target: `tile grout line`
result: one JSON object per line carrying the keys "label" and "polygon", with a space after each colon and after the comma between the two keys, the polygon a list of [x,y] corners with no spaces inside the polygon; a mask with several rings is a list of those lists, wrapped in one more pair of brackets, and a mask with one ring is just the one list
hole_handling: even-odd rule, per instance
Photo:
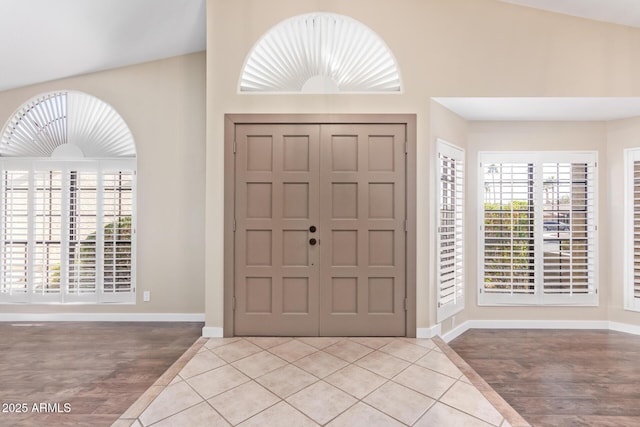
{"label": "tile grout line", "polygon": [[[190,407],[183,410],[177,413],[169,415],[165,419],[171,417],[188,409],[198,405],[204,402],[227,422],[232,425],[224,416],[224,415],[219,412],[211,403],[188,382],[187,379],[183,379],[183,380],[191,390],[195,392],[195,393],[204,400],[195,404]],[[230,364],[226,364],[219,367],[205,372],[209,372],[216,369],[229,365]],[[247,383],[242,383],[245,384]]]}
{"label": "tile grout line", "polygon": [[[444,391],[438,399],[434,399],[434,403],[429,409],[437,403],[439,403],[455,410],[456,411],[463,413],[484,423],[490,424],[494,427],[499,427],[499,426],[482,419],[477,416],[466,411],[460,408],[455,407],[446,403],[440,400],[459,382],[469,385],[463,381],[456,379],[446,391]],[[495,406],[489,402],[498,412],[502,417],[500,424],[506,419],[502,413],[495,408]],[[417,423],[428,411],[424,412],[426,413],[420,416],[416,422]]]}

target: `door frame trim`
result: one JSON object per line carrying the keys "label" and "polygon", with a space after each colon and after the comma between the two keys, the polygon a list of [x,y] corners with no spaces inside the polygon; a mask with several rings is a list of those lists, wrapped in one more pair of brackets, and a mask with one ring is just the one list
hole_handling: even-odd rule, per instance
{"label": "door frame trim", "polygon": [[416,188],[417,180],[416,161],[417,137],[416,132],[417,116],[413,114],[225,114],[224,127],[224,242],[223,329],[225,337],[234,336],[234,314],[233,305],[235,278],[234,224],[235,212],[235,160],[234,156],[235,126],[243,124],[402,124],[406,126],[407,151],[406,158],[406,187],[405,210],[407,219],[406,248],[406,288],[407,308],[405,320],[405,333],[407,337],[416,337],[416,221],[417,193]]}

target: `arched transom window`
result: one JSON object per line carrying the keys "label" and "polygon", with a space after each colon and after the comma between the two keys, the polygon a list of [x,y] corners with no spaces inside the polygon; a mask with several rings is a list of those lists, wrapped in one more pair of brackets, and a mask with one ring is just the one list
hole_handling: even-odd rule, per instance
{"label": "arched transom window", "polygon": [[92,303],[135,302],[135,229],[136,151],[132,134],[123,119],[110,105],[88,94],[72,91],[59,91],[38,96],[23,104],[7,122],[0,135],[0,303]]}
{"label": "arched transom window", "polygon": [[347,93],[351,92],[396,93],[401,92],[401,82],[399,69],[393,54],[381,37],[365,25],[347,16],[329,13],[313,13],[294,17],[280,23],[270,30],[258,41],[249,54],[242,71],[238,89],[242,93],[270,92],[275,93]]}

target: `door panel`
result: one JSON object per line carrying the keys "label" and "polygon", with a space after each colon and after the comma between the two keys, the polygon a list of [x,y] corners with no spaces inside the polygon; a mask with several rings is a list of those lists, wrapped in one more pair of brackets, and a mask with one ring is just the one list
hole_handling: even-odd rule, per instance
{"label": "door panel", "polygon": [[309,226],[318,226],[319,203],[318,184],[319,172],[318,157],[319,129],[318,125],[238,125],[236,129],[236,195],[235,296],[236,300],[235,319],[235,334],[240,335],[318,335],[318,247],[309,245]]}
{"label": "door panel", "polygon": [[405,152],[405,125],[291,125],[236,125],[235,268],[235,335],[336,335],[405,336]]}
{"label": "door panel", "polygon": [[405,335],[405,147],[405,125],[323,125],[321,129],[320,192],[320,238],[321,242],[320,263],[320,335],[338,335],[396,336]]}

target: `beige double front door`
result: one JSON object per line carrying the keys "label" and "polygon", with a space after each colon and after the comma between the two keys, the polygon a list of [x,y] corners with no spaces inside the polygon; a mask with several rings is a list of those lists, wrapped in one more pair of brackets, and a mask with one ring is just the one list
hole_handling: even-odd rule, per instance
{"label": "beige double front door", "polygon": [[236,124],[235,131],[235,251],[234,327],[236,335],[311,336],[405,336],[406,279],[405,250],[405,161],[406,124],[325,124]]}

